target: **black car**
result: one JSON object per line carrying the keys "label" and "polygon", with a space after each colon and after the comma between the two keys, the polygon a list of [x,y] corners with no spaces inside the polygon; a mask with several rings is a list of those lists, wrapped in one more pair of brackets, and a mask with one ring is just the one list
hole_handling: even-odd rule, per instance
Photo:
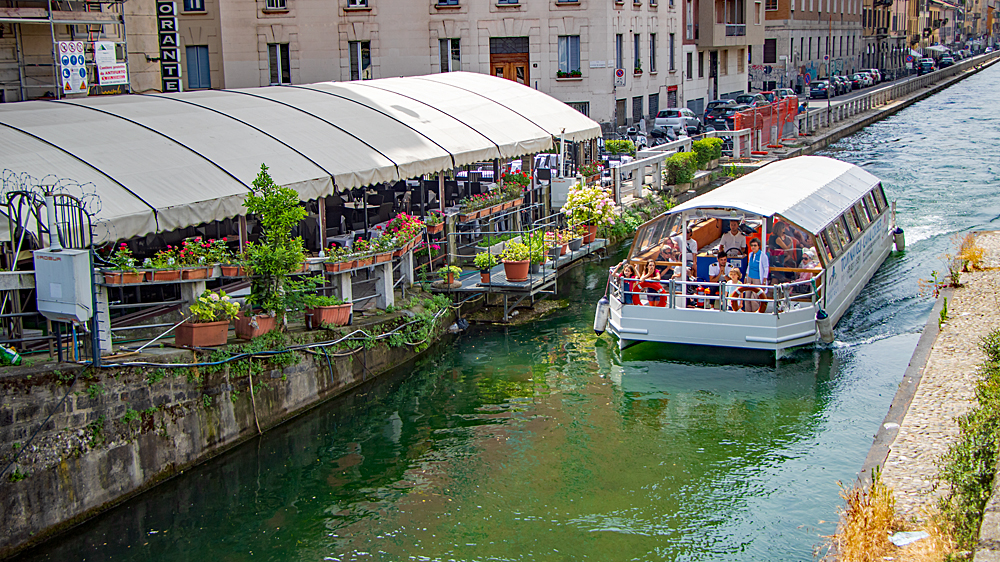
{"label": "black car", "polygon": [[917,65],[917,71],[918,75],[921,75],[929,73],[935,70],[933,59],[924,58],[919,61]]}
{"label": "black car", "polygon": [[734,130],[734,121],[736,113],[752,109],[750,105],[740,104],[741,105],[722,106],[714,108],[710,111],[709,115],[706,119],[706,125],[711,126],[716,130]]}
{"label": "black car", "polygon": [[833,97],[837,94],[832,89],[829,83],[824,80],[819,81],[815,81],[810,84],[810,99],[825,99],[829,97]]}
{"label": "black car", "polygon": [[860,89],[864,87],[864,81],[863,77],[859,74],[853,74],[850,79],[852,89]]}
{"label": "black car", "polygon": [[702,122],[707,125],[709,122],[709,112],[718,107],[725,107],[730,106],[737,105],[737,102],[733,99],[718,99],[709,102],[706,107],[704,113]]}

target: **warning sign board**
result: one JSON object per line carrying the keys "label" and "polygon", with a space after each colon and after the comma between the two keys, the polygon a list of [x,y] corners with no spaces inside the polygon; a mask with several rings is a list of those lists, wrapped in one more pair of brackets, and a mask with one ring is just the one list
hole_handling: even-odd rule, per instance
{"label": "warning sign board", "polygon": [[59,54],[60,70],[60,81],[63,94],[88,93],[87,74],[86,70],[84,41],[60,41],[57,46]]}
{"label": "warning sign board", "polygon": [[127,65],[124,63],[116,63],[114,64],[99,66],[98,71],[99,83],[102,85],[113,85],[128,84],[128,78]]}

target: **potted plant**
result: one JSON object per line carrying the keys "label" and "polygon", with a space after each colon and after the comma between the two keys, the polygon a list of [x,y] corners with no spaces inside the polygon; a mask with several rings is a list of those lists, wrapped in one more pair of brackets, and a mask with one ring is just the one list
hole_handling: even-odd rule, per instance
{"label": "potted plant", "polygon": [[345,326],[350,324],[353,305],[333,296],[309,295],[304,298],[305,304],[306,324],[307,328],[312,329],[328,326]]}
{"label": "potted plant", "polygon": [[[205,252],[205,258],[204,262],[214,268],[218,265],[218,270],[213,271],[213,276],[221,273],[222,266],[233,267],[234,257],[228,246],[228,239],[224,237],[219,239],[210,239],[206,242],[202,242]],[[236,271],[229,270],[234,274],[239,274],[239,266],[236,264]]]}
{"label": "potted plant", "polygon": [[462,269],[456,266],[447,265],[442,267],[438,271],[438,275],[444,279],[447,285],[451,285],[455,283],[455,278],[462,273]]}
{"label": "potted plant", "polygon": [[504,249],[500,256],[501,261],[503,262],[505,275],[508,281],[517,282],[522,282],[527,280],[529,269],[530,248],[525,244],[520,242],[509,242]]}
{"label": "potted plant", "polygon": [[481,282],[485,284],[490,282],[491,269],[497,265],[498,265],[499,261],[496,255],[490,252],[480,252],[475,255],[474,260],[474,264],[477,269],[479,269],[481,277]]}
{"label": "potted plant", "polygon": [[158,251],[152,258],[146,258],[143,263],[144,268],[148,269],[146,276],[147,281],[156,282],[169,282],[179,280],[181,275],[180,266],[176,258],[176,253],[172,245],[168,245],[166,249]]}
{"label": "potted plant", "polygon": [[190,311],[193,317],[193,321],[187,321],[177,327],[175,331],[175,345],[179,347],[208,347],[224,345],[227,339],[230,320],[238,314],[240,306],[223,291],[217,291],[205,290],[190,307]]}
{"label": "potted plant", "polygon": [[299,205],[299,194],[292,189],[279,187],[268,174],[266,165],[261,164],[261,171],[252,184],[252,191],[245,198],[244,205],[250,213],[258,217],[264,234],[259,242],[246,244],[244,267],[251,275],[251,293],[247,300],[248,304],[259,313],[247,315],[241,314],[236,323],[237,335],[246,338],[256,337],[274,328],[277,314],[281,316],[281,327],[287,326],[285,299],[286,295],[285,286],[288,276],[303,265],[305,255],[301,238],[291,236],[291,232],[306,215],[305,209]]}
{"label": "potted plant", "polygon": [[587,243],[593,242],[598,228],[615,225],[615,206],[612,192],[596,184],[592,185],[577,184],[569,189],[566,203],[562,208],[562,212],[568,217],[570,224],[581,224],[587,226]]}
{"label": "potted plant", "polygon": [[529,271],[534,274],[539,272],[542,264],[546,261],[547,255],[547,249],[543,235],[536,233],[528,238],[527,243],[529,250]]}
{"label": "potted plant", "polygon": [[326,263],[323,265],[326,272],[334,272],[347,271],[354,268],[355,263],[354,252],[350,248],[333,246],[327,253]]}
{"label": "potted plant", "polygon": [[442,231],[444,227],[444,220],[440,213],[432,211],[428,215],[425,222],[428,234],[435,234]]}
{"label": "potted plant", "polygon": [[368,241],[362,238],[358,238],[354,243],[352,247],[357,257],[356,262],[356,267],[364,267],[372,265],[374,262],[374,245]]}
{"label": "potted plant", "polygon": [[676,185],[679,191],[686,191],[690,189],[697,169],[697,156],[692,152],[679,152],[672,155],[666,159],[666,172],[668,184]]}
{"label": "potted plant", "polygon": [[107,261],[113,265],[111,272],[104,274],[106,283],[111,284],[133,284],[142,282],[144,278],[144,273],[138,271],[136,265],[136,261],[126,243],[123,242],[108,256]]}

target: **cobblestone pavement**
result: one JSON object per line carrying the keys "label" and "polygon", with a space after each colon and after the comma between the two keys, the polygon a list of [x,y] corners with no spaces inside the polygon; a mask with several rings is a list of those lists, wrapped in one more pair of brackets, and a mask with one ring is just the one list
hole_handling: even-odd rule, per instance
{"label": "cobblestone pavement", "polygon": [[[896,438],[892,444],[882,472],[883,481],[895,491],[897,513],[905,519],[924,520],[928,508],[935,507],[936,498],[945,492],[937,481],[939,459],[957,439],[958,427],[955,418],[967,412],[974,403],[977,365],[985,359],[977,344],[992,328],[1000,326],[1000,276],[997,271],[987,270],[961,274],[963,287],[956,289],[947,304],[948,318],[932,347],[919,384]],[[977,236],[977,244],[986,250],[985,266],[989,268],[1000,267],[1000,232],[987,232]]]}

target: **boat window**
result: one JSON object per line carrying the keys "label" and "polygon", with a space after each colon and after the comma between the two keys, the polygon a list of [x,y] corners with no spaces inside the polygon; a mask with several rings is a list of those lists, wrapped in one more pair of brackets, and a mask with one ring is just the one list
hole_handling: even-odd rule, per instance
{"label": "boat window", "polygon": [[855,204],[854,209],[856,217],[859,222],[859,227],[860,225],[863,231],[870,224],[871,220],[869,216],[866,212],[863,206],[861,200]]}
{"label": "boat window", "polygon": [[818,255],[822,257],[825,255],[826,259],[824,260],[827,264],[832,261],[834,257],[834,255],[829,246],[825,240],[823,235],[819,235],[814,237],[814,243],[819,249]]}
{"label": "boat window", "polygon": [[677,215],[670,215],[668,216],[662,216],[648,223],[640,228],[635,235],[633,246],[630,256],[631,259],[654,259],[659,250],[663,238],[669,237],[672,227],[676,221]]}
{"label": "boat window", "polygon": [[887,204],[884,192],[880,182],[873,190],[875,198],[876,203],[880,212],[887,208]]}
{"label": "boat window", "polygon": [[837,237],[837,240],[842,248],[846,248],[852,240],[848,232],[842,216],[841,216],[831,225],[834,233]]}
{"label": "boat window", "polygon": [[879,214],[875,205],[873,197],[871,193],[867,193],[863,199],[864,207],[868,214],[871,219],[871,222],[874,222],[877,218]]}
{"label": "boat window", "polygon": [[832,251],[831,260],[840,254],[842,250],[842,246],[833,224],[823,232],[823,238],[828,248]]}
{"label": "boat window", "polygon": [[857,238],[861,231],[861,229],[853,212],[853,209],[847,209],[843,215],[847,224],[852,239]]}

